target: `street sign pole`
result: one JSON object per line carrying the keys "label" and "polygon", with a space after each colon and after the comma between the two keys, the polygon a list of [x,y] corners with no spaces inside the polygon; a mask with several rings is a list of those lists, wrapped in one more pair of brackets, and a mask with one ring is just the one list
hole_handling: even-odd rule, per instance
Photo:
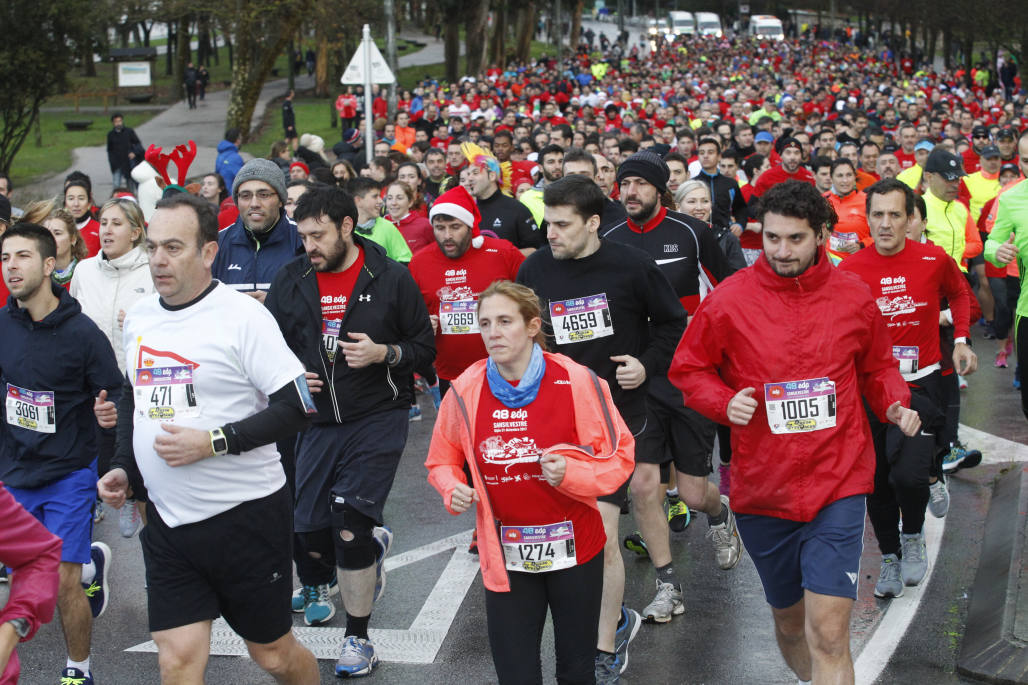
{"label": "street sign pole", "polygon": [[366,163],[369,167],[373,157],[373,149],[375,141],[373,123],[372,66],[371,48],[372,42],[369,24],[364,24],[363,29],[363,38],[361,48],[363,52],[363,65],[365,81],[365,151]]}

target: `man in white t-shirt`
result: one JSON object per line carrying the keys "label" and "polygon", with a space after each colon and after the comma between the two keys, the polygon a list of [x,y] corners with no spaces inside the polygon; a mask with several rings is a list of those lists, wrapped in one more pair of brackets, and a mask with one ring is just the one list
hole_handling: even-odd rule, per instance
{"label": "man in white t-shirt", "polygon": [[118,445],[111,469],[98,483],[103,500],[119,508],[128,494],[145,486],[149,495],[148,524],[140,536],[146,562],[150,630],[158,648],[162,678],[167,682],[201,682],[208,658],[212,620],[221,615],[245,641],[251,658],[282,683],[312,685],[320,680],[315,658],[293,637],[290,605],[291,579],[292,500],[274,443],[305,428],[313,408],[302,364],[288,349],[270,313],[258,302],[211,278],[211,266],[217,251],[217,220],[208,203],[189,194],[177,194],[159,201],[145,240],[157,296],[144,299],[130,309],[124,323],[126,382],[117,408],[101,393],[94,408],[102,427],[118,426]]}

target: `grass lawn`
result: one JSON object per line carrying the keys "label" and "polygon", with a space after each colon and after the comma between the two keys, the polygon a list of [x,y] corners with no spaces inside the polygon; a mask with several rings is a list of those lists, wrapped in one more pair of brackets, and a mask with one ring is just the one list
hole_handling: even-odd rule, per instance
{"label": "grass lawn", "polygon": [[[21,187],[47,176],[63,171],[72,164],[72,150],[77,147],[104,145],[110,125],[108,116],[101,113],[88,113],[78,114],[62,112],[41,112],[39,122],[43,146],[36,146],[35,129],[31,130],[18,152],[11,168],[11,173],[15,187]],[[140,111],[125,112],[125,122],[127,126],[135,128],[159,113],[159,109]],[[68,119],[93,120],[91,128],[85,131],[67,131],[62,123]]]}

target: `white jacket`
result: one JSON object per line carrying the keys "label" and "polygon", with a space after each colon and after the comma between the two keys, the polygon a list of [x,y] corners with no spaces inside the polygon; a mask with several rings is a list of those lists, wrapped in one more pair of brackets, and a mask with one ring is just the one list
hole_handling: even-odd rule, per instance
{"label": "white jacket", "polygon": [[70,286],[70,294],[79,301],[83,312],[95,323],[111,342],[121,371],[125,372],[125,362],[122,341],[122,328],[118,320],[120,311],[128,311],[133,304],[155,291],[148,265],[148,256],[141,245],[113,260],[106,259],[102,252],[79,263],[75,270]]}

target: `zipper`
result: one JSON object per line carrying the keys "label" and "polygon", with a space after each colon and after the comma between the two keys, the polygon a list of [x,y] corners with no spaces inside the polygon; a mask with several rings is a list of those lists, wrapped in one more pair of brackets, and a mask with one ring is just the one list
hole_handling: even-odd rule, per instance
{"label": "zipper", "polygon": [[393,392],[393,399],[394,401],[398,399],[398,389],[391,377],[391,370],[387,365],[386,370],[387,374],[386,376],[387,382]]}

